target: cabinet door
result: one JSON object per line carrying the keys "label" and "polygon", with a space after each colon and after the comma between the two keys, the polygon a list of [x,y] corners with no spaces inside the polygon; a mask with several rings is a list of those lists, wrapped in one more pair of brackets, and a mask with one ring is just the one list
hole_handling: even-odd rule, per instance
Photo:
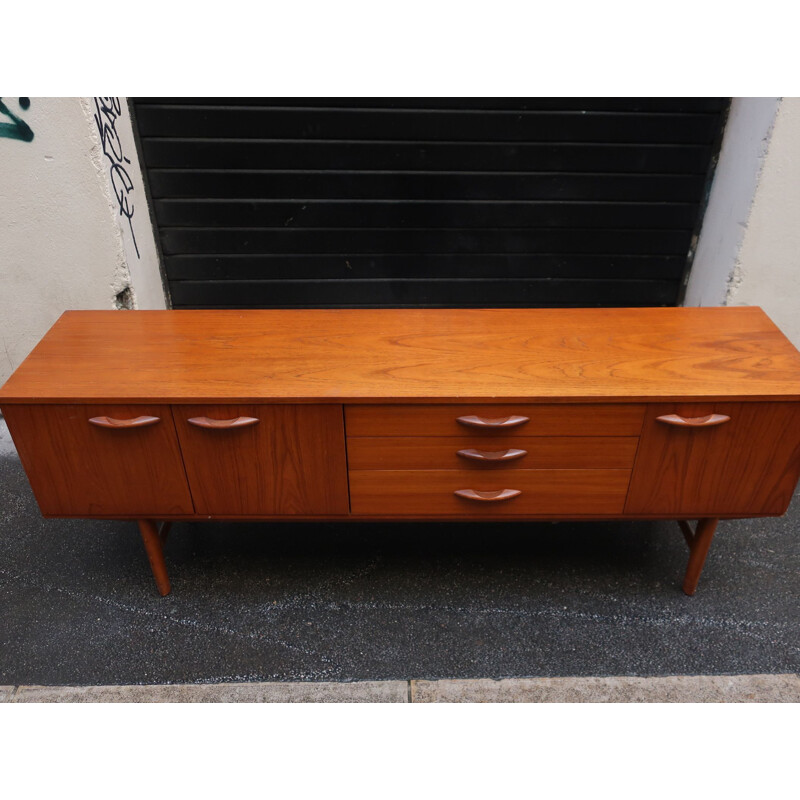
{"label": "cabinet door", "polygon": [[49,516],[156,516],[160,514],[193,514],[193,507],[182,463],[170,407],[153,405],[75,405],[6,406],[4,412],[11,433],[42,513]]}
{"label": "cabinet door", "polygon": [[173,411],[196,511],[202,515],[285,515],[346,514],[349,510],[342,407],[338,405],[237,405],[210,405],[174,406]]}
{"label": "cabinet door", "polygon": [[[758,515],[781,514],[786,511],[800,472],[800,404],[790,402],[754,403],[687,404],[660,404],[649,407],[644,423],[625,510],[629,514],[660,514],[692,517],[702,515]],[[703,419],[713,414],[730,418],[715,425],[716,419]],[[682,425],[677,417],[694,421],[694,425]],[[666,422],[658,417],[670,417]]]}

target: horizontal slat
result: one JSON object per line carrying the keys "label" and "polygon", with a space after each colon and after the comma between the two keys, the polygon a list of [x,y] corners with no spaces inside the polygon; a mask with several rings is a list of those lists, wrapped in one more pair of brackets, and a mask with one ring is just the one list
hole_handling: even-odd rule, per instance
{"label": "horizontal slat", "polygon": [[694,143],[707,144],[712,142],[718,126],[717,114],[654,113],[648,112],[629,113],[573,110],[514,113],[479,113],[456,110],[440,112],[410,110],[401,112],[389,109],[340,109],[312,108],[230,107],[225,108],[139,104],[136,108],[140,134],[144,136],[303,139],[439,141],[558,141]]}
{"label": "horizontal slat", "polygon": [[165,259],[167,275],[171,280],[294,279],[424,278],[437,277],[472,278],[604,278],[662,280],[677,280],[681,277],[685,262],[685,256],[597,255],[554,254],[516,255],[504,254],[429,255],[409,255],[384,254],[369,256],[315,255],[248,256],[212,255],[170,256]]}
{"label": "horizontal slat", "polygon": [[527,199],[568,200],[572,199],[603,200],[698,202],[704,187],[704,176],[652,175],[519,174],[462,173],[458,174],[428,173],[333,173],[193,171],[155,169],[149,172],[151,193],[155,197],[187,198],[336,199],[413,199],[498,200]]}
{"label": "horizontal slat", "polygon": [[319,201],[306,203],[273,201],[163,200],[154,201],[156,217],[160,226],[268,227],[307,228],[330,227],[353,228],[391,227],[398,228],[520,227],[623,228],[693,228],[698,206],[694,203],[616,203],[523,201],[513,202],[435,202]]}
{"label": "horizontal slat", "polygon": [[[526,469],[631,469],[638,444],[638,437],[610,436],[586,437],[578,436],[558,437],[554,436],[521,438],[494,435],[489,440],[485,436],[431,437],[349,437],[347,443],[348,468],[373,470],[388,469],[437,469],[513,470]],[[482,451],[501,452],[511,449],[524,450],[526,455],[507,461],[487,461],[469,460],[458,455],[458,450],[475,449]]]}
{"label": "horizontal slat", "polygon": [[550,143],[474,144],[430,142],[419,143],[248,141],[200,139],[143,138],[142,143],[146,163],[151,168],[282,169],[359,170],[513,171],[706,173],[712,148],[706,145],[634,145]]}
{"label": "horizontal slat", "polygon": [[562,109],[673,112],[713,112],[721,110],[727,103],[727,98],[630,97],[590,98],[567,97],[527,98],[475,98],[469,97],[425,98],[255,98],[251,97],[239,98],[143,98],[134,98],[135,105],[150,104],[231,106],[321,107],[338,108],[393,108],[489,110],[558,110]]}
{"label": "horizontal slat", "polygon": [[410,229],[319,229],[297,230],[289,229],[161,228],[162,249],[166,255],[179,254],[341,253],[368,254],[391,252],[398,254],[477,253],[488,252],[529,253],[571,250],[577,253],[617,253],[674,255],[685,254],[689,246],[692,231],[589,229],[506,229],[496,230],[474,229],[444,230]]}
{"label": "horizontal slat", "polygon": [[264,308],[297,307],[344,307],[354,305],[370,307],[546,307],[550,306],[591,307],[661,306],[675,304],[679,285],[677,281],[561,280],[535,279],[497,280],[422,280],[280,281],[170,281],[171,296],[174,307]]}

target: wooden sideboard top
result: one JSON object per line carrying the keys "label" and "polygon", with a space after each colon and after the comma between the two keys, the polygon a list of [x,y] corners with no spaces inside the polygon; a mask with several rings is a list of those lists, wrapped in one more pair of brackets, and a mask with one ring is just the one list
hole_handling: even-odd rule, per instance
{"label": "wooden sideboard top", "polygon": [[523,401],[572,402],[670,400],[701,398],[712,400],[800,399],[800,354],[759,307],[718,308],[584,309],[423,309],[99,311],[66,311],[0,391],[2,404],[41,402],[398,402]]}

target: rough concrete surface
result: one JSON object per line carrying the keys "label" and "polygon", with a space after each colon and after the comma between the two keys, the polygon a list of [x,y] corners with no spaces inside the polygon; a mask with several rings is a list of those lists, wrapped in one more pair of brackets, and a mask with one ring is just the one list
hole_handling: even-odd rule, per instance
{"label": "rough concrete surface", "polygon": [[148,702],[163,703],[260,703],[331,703],[708,703],[800,703],[800,678],[796,675],[741,675],[737,676],[704,676],[569,678],[380,681],[342,683],[318,682],[229,683],[225,684],[92,686],[40,686],[0,687],[0,702],[29,703],[51,702],[68,703]]}
{"label": "rough concrete surface", "polygon": [[546,677],[788,674],[800,672],[800,502],[797,497],[785,518],[721,522],[697,595],[689,599],[680,588],[688,550],[674,522],[439,524],[177,523],[165,547],[174,591],[164,599],[157,595],[135,522],[42,519],[16,455],[8,451],[0,457],[0,683],[7,685],[104,685]]}
{"label": "rough concrete surface", "polygon": [[408,685],[406,681],[378,681],[372,682],[335,683],[328,682],[234,683],[219,685],[95,686],[69,687],[21,686],[11,702],[126,703],[154,702],[159,703],[201,703],[206,702],[229,703],[403,703],[408,701]]}
{"label": "rough concrete surface", "polygon": [[[130,121],[124,98],[120,98],[119,116],[103,113],[89,97],[32,97],[25,108],[18,98],[4,97],[6,107],[29,127],[33,139],[0,138],[0,157],[3,167],[0,185],[0,288],[0,385],[7,379],[61,314],[68,309],[112,309],[133,303],[140,308],[165,308],[155,241]],[[105,149],[101,144],[95,113],[104,127]],[[132,216],[121,213],[120,201]]]}
{"label": "rough concrete surface", "polygon": [[726,304],[730,280],[736,267],[743,239],[746,232],[760,174],[763,167],[774,122],[782,101],[776,97],[732,97],[721,149],[710,190],[695,254],[689,275],[684,304],[688,306],[717,306]]}
{"label": "rough concrete surface", "polygon": [[545,678],[535,679],[411,681],[411,700],[415,703],[577,703],[591,702],[602,703],[650,703],[759,702],[763,703],[800,702],[800,678],[796,675],[742,675],[738,676],[677,676],[644,678],[628,677],[578,678]]}
{"label": "rough concrete surface", "polygon": [[797,308],[800,303],[800,272],[797,268],[797,253],[800,246],[800,230],[796,224],[800,208],[800,149],[797,144],[800,133],[800,97],[782,97],[745,229],[735,268],[728,288],[727,305],[760,305],[796,346],[800,347],[800,315]]}
{"label": "rough concrete surface", "polygon": [[96,146],[91,121],[80,98],[33,98],[28,109],[22,111],[17,98],[5,98],[9,109],[23,119],[34,133],[31,142],[0,139],[0,155],[3,165],[3,179],[0,185],[0,219],[4,220],[0,248],[0,384],[4,382],[66,308],[114,308],[115,295],[130,284],[117,217],[120,213],[111,208],[107,176],[99,172],[89,155]]}

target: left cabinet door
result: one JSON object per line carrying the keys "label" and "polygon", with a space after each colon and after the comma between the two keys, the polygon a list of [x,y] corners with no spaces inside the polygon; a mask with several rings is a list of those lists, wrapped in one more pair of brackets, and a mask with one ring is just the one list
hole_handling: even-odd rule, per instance
{"label": "left cabinet door", "polygon": [[342,405],[328,404],[231,405],[174,405],[173,410],[187,473],[197,513],[215,516],[252,516],[348,514],[349,505]]}
{"label": "left cabinet door", "polygon": [[46,516],[155,516],[161,514],[193,514],[193,506],[185,475],[170,407],[165,405],[77,405],[6,405],[3,410],[13,439],[41,510]]}

